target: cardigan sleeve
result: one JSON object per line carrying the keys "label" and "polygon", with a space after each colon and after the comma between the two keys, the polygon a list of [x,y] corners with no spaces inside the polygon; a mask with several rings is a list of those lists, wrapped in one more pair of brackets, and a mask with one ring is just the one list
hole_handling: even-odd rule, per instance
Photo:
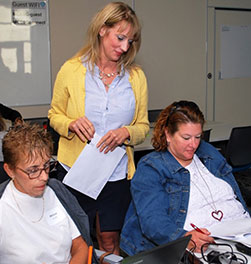
{"label": "cardigan sleeve", "polygon": [[133,70],[130,79],[134,93],[136,101],[136,106],[134,118],[132,122],[129,126],[124,126],[128,129],[130,136],[130,140],[129,140],[124,144],[131,145],[135,145],[139,144],[143,142],[146,136],[149,131],[148,110],[148,98],[147,81],[144,73],[140,68]]}
{"label": "cardigan sleeve", "polygon": [[53,127],[61,136],[71,139],[74,135],[74,133],[69,133],[68,129],[71,122],[75,120],[74,118],[70,118],[67,114],[68,100],[70,96],[69,91],[69,78],[73,78],[71,76],[71,68],[70,62],[66,62],[61,68],[57,75],[56,80],[54,85],[53,96],[51,103],[51,107],[48,113],[48,117],[50,120],[50,126]]}

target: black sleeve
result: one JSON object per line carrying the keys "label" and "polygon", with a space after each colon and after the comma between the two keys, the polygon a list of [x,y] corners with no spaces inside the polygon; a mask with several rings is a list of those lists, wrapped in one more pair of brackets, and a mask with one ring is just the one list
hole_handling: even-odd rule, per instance
{"label": "black sleeve", "polygon": [[10,108],[0,103],[0,113],[3,118],[10,120],[13,122],[18,118],[19,118],[23,119],[22,118],[21,114],[17,111]]}

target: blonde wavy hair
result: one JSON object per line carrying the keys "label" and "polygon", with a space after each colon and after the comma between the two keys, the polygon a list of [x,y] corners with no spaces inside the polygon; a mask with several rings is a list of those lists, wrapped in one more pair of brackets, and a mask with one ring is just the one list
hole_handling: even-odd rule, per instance
{"label": "blonde wavy hair", "polygon": [[165,134],[165,130],[168,129],[169,134],[174,135],[178,130],[180,124],[192,123],[197,124],[201,124],[203,130],[203,128],[205,121],[203,113],[200,110],[196,103],[189,101],[182,100],[184,101],[175,102],[170,105],[163,110],[160,114],[155,125],[152,140],[152,145],[156,151],[163,151],[167,150],[168,145]]}
{"label": "blonde wavy hair", "polygon": [[87,43],[75,54],[73,58],[81,57],[83,62],[88,62],[90,68],[93,72],[94,64],[98,62],[99,58],[99,54],[100,38],[99,33],[102,27],[105,26],[111,28],[119,22],[124,21],[125,23],[121,30],[122,32],[128,24],[131,26],[131,32],[133,36],[133,41],[130,46],[127,52],[123,54],[120,58],[118,62],[118,67],[120,71],[122,64],[125,69],[129,70],[136,66],[134,62],[135,57],[140,47],[141,43],[141,26],[137,17],[133,9],[128,5],[122,2],[112,2],[108,4],[94,16],[90,24],[87,34]]}

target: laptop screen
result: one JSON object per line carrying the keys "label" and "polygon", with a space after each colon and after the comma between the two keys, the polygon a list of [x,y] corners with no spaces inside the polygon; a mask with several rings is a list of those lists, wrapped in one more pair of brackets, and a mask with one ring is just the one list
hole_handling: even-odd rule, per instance
{"label": "laptop screen", "polygon": [[180,261],[184,254],[187,246],[190,240],[191,236],[185,236],[176,240],[149,250],[126,258],[121,262],[124,264],[167,264],[165,263],[172,264],[176,264],[180,263]]}

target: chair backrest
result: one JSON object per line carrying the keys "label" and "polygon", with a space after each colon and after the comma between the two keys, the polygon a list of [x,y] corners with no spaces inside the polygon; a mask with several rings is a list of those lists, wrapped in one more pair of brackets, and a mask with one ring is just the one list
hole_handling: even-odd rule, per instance
{"label": "chair backrest", "polygon": [[251,126],[247,126],[245,127],[236,127],[232,129],[231,133],[230,138],[227,144],[225,156],[229,164],[233,167],[245,166],[249,164],[251,164]]}
{"label": "chair backrest", "polygon": [[0,184],[4,182],[9,179],[10,179],[10,178],[6,172],[5,171],[3,167],[3,163],[4,164],[1,160],[0,165]]}
{"label": "chair backrest", "polygon": [[148,118],[150,123],[152,122],[156,122],[158,117],[160,113],[163,109],[155,109],[153,110],[148,110]]}
{"label": "chair backrest", "polygon": [[204,130],[202,135],[202,139],[207,142],[211,141],[210,140],[210,134],[212,129],[207,129],[209,130]]}

